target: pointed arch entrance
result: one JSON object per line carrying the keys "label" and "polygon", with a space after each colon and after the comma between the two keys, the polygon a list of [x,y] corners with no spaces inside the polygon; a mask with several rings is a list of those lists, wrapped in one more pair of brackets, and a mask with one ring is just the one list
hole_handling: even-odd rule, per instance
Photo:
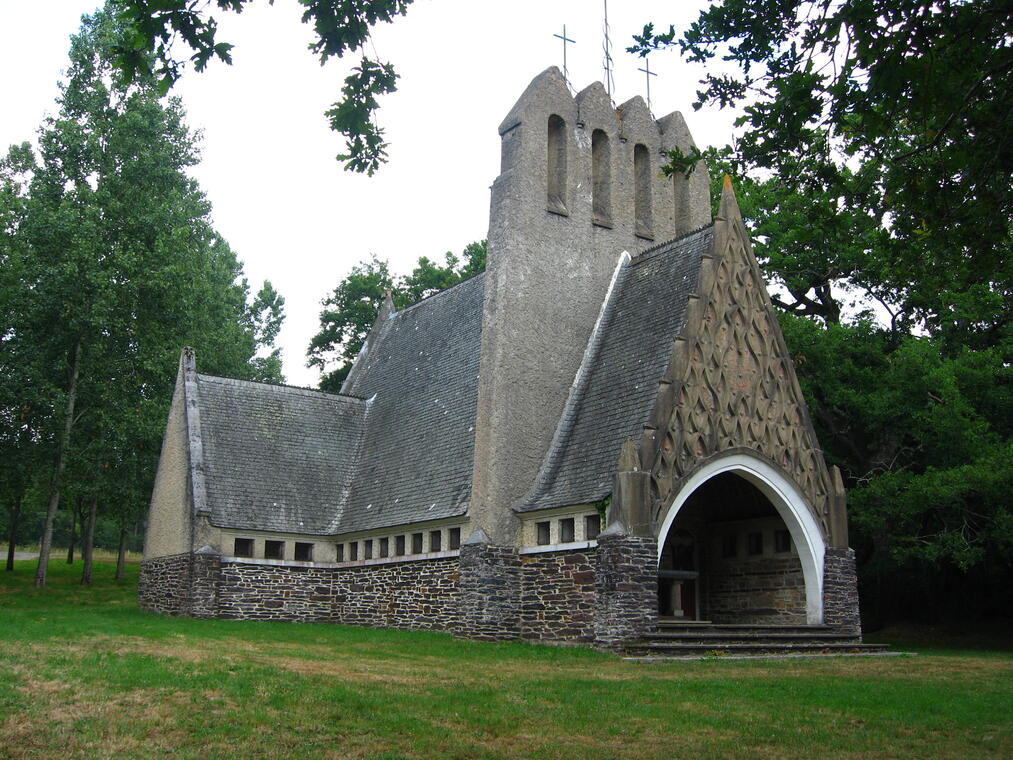
{"label": "pointed arch entrance", "polygon": [[680,489],[666,512],[658,534],[659,594],[660,612],[692,619],[704,616],[724,622],[756,622],[765,618],[794,622],[823,623],[823,569],[826,544],[818,524],[798,489],[781,472],[750,454],[734,453],[715,459],[697,470]]}

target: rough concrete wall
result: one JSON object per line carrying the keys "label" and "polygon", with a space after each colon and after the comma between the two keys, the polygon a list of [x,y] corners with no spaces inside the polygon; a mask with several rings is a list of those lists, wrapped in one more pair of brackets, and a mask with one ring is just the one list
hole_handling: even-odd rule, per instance
{"label": "rough concrete wall", "polygon": [[[615,110],[600,84],[592,85],[573,99],[559,70],[552,67],[533,81],[501,125],[503,169],[493,185],[477,411],[474,473],[470,514],[473,526],[483,529],[494,545],[517,545],[518,523],[509,508],[530,489],[552,437],[621,252],[635,254],[674,235],[676,227],[672,184],[659,178],[662,129],[638,97]],[[596,129],[608,135],[611,184],[609,226],[594,222],[592,141]],[[566,170],[563,210],[547,200],[549,125],[551,115],[563,118]],[[651,185],[651,239],[638,236],[634,198],[634,152],[637,144],[646,145],[651,167],[646,173]],[[700,224],[710,221],[705,202],[691,204]]]}
{"label": "rough concrete wall", "polygon": [[521,555],[520,637],[528,639],[552,641],[578,641],[589,642],[594,639],[595,573],[597,559],[593,549],[580,552],[560,552]]}
{"label": "rough concrete wall", "polygon": [[149,510],[145,541],[144,559],[178,555],[191,550],[189,517],[191,509],[189,491],[187,441],[182,377],[181,373],[177,379],[165,432]]}
{"label": "rough concrete wall", "polygon": [[705,586],[701,601],[701,616],[716,623],[729,624],[805,624],[807,619],[804,578],[798,557],[731,560],[712,559],[701,579]]}

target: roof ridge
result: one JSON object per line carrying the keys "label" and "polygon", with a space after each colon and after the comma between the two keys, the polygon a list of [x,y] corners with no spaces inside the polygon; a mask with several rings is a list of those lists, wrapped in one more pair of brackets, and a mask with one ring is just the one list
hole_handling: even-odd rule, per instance
{"label": "roof ridge", "polygon": [[479,278],[485,275],[486,269],[458,282],[448,288],[441,290],[426,297],[400,310],[397,310],[391,314],[392,318],[409,311],[419,306],[430,302],[435,299]]}
{"label": "roof ridge", "polygon": [[700,233],[709,228],[714,227],[714,222],[712,221],[695,229],[682,234],[676,237],[651,247],[643,251],[632,259],[632,264],[637,264],[649,257],[652,257],[663,249],[668,247],[673,244]]}
{"label": "roof ridge", "polygon": [[364,397],[348,394],[335,393],[328,391],[281,383],[272,383],[264,381],[253,380],[213,375],[205,373],[196,373],[196,378],[237,385],[260,386],[288,393],[293,393],[327,397],[340,401],[367,401]]}

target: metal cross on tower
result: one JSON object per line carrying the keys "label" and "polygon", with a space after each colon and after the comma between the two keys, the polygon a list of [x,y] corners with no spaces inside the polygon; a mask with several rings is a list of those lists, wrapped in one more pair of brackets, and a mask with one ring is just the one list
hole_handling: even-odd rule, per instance
{"label": "metal cross on tower", "polygon": [[658,76],[655,72],[650,71],[649,64],[649,58],[645,56],[645,67],[637,70],[645,73],[646,83],[646,98],[649,111],[651,110],[650,81],[650,76]]}
{"label": "metal cross on tower", "polygon": [[614,88],[613,63],[611,52],[610,30],[608,21],[607,0],[604,0],[604,21],[603,26],[604,40],[603,45],[604,55],[604,59],[605,87],[611,99]]}
{"label": "metal cross on tower", "polygon": [[554,34],[553,36],[562,40],[563,52],[563,70],[564,78],[568,84],[569,82],[567,59],[567,43],[571,43],[575,44],[575,40],[568,38],[566,34],[566,27],[564,23],[563,27],[562,34]]}

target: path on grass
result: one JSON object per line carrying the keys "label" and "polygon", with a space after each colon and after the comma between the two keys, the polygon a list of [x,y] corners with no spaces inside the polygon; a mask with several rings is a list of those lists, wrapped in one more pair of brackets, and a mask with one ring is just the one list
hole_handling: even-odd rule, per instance
{"label": "path on grass", "polygon": [[38,553],[26,552],[19,552],[15,551],[14,556],[14,560],[27,560],[34,559],[38,558]]}

